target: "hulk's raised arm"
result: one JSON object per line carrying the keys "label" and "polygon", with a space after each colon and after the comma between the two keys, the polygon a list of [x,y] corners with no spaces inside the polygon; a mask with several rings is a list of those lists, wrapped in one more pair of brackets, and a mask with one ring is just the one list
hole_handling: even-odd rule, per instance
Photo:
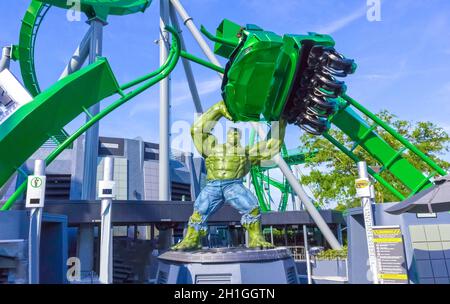
{"label": "hulk's raised arm", "polygon": [[271,132],[271,138],[268,140],[262,141],[250,147],[247,147],[247,152],[250,160],[252,164],[257,164],[261,161],[265,160],[269,160],[279,153],[281,148],[284,141],[285,133],[287,123],[283,118],[277,123],[273,124]]}
{"label": "hulk's raised arm", "polygon": [[228,111],[224,102],[220,101],[214,105],[204,113],[196,120],[191,129],[191,134],[195,146],[198,151],[203,157],[207,157],[210,153],[212,148],[216,145],[217,140],[211,133],[218,121],[223,117],[232,120],[231,116]]}

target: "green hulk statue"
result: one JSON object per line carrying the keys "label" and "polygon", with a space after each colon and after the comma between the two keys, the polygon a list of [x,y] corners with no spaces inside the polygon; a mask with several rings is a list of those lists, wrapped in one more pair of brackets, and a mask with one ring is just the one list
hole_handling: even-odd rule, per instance
{"label": "green hulk statue", "polygon": [[286,123],[283,119],[271,129],[271,139],[260,142],[256,145],[249,147],[242,147],[240,143],[241,135],[239,129],[231,128],[227,133],[227,141],[223,144],[218,144],[216,139],[211,133],[218,121],[223,117],[232,120],[224,102],[222,101],[213,106],[198,119],[191,128],[191,134],[196,148],[205,159],[207,171],[207,184],[199,195],[194,204],[194,211],[189,220],[187,234],[181,242],[172,247],[173,250],[195,250],[201,248],[201,238],[207,234],[207,219],[226,202],[230,204],[239,211],[242,216],[241,223],[248,232],[249,238],[248,248],[273,248],[272,244],[265,241],[261,226],[261,216],[257,198],[243,185],[243,177],[248,174],[252,165],[257,164],[264,160],[269,160],[279,152],[284,138]]}

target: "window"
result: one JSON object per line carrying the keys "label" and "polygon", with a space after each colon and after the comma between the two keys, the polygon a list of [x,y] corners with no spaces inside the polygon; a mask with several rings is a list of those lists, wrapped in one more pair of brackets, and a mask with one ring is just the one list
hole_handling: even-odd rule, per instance
{"label": "window", "polygon": [[71,178],[71,174],[47,174],[46,185],[46,189],[45,196],[46,200],[70,200]]}
{"label": "window", "polygon": [[190,184],[186,184],[182,183],[172,182],[172,184],[171,197],[172,201],[191,201],[191,189]]}
{"label": "window", "polygon": [[98,152],[99,156],[124,156],[124,147],[125,143],[124,139],[118,138],[114,138],[100,137],[99,140]]}

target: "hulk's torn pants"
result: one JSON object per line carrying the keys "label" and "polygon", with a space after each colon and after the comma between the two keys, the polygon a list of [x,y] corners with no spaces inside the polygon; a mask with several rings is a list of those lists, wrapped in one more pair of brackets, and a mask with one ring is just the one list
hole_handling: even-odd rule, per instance
{"label": "hulk's torn pants", "polygon": [[197,198],[194,204],[194,212],[189,221],[189,225],[199,231],[207,231],[207,219],[218,210],[224,203],[228,203],[236,209],[237,209],[242,216],[241,221],[242,225],[246,224],[250,224],[259,220],[261,215],[259,211],[257,198],[243,185],[243,179],[232,179],[230,180],[214,180],[208,181],[206,185]]}

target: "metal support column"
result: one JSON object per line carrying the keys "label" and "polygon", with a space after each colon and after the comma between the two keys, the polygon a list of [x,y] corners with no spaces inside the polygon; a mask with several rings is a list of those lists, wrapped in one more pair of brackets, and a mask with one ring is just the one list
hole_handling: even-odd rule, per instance
{"label": "metal support column", "polygon": [[[82,200],[94,200],[96,197],[96,181],[98,153],[99,123],[95,123],[86,133],[84,144],[84,165],[81,196]],[[86,274],[93,272],[94,262],[94,226],[90,224],[80,225],[78,237],[78,255],[81,261],[82,272]],[[103,27],[106,24],[98,18],[92,18],[89,22],[91,29],[91,35],[89,51],[89,63],[94,63],[99,55],[100,57],[102,53]],[[99,113],[100,109],[100,104],[98,103],[89,108],[90,115],[95,115]],[[90,121],[90,117],[86,115],[86,121]]]}
{"label": "metal support column", "polygon": [[[113,233],[111,221],[112,211],[112,198],[102,198],[101,203],[101,228],[100,259],[100,266],[99,281],[104,284],[109,284],[113,283]],[[108,182],[113,182],[114,166],[114,158],[110,157],[106,157],[104,160],[104,172],[103,181]]]}
{"label": "metal support column", "polygon": [[[29,242],[28,246],[29,262],[29,271],[28,275],[29,279],[29,284],[39,284],[39,276],[40,270],[39,266],[40,262],[40,243],[43,211],[43,207],[31,208],[30,213]],[[45,160],[35,160],[34,167],[34,176],[45,176]],[[43,190],[45,195],[45,187]]]}
{"label": "metal support column", "polygon": [[[170,0],[171,3],[176,10],[180,16],[182,18],[183,22],[190,31],[206,56],[212,63],[218,66],[222,66],[218,60],[214,54],[209,47],[207,43],[198,29],[193,22],[193,18],[189,16],[185,9],[179,0]],[[223,78],[223,74],[219,73],[219,77]]]}
{"label": "metal support column", "polygon": [[[99,127],[99,123],[96,123],[86,132],[84,162],[84,170],[82,188],[82,200],[91,200],[96,198],[96,175],[97,169],[98,147]],[[91,34],[89,58],[89,63],[94,63],[97,57],[102,55],[102,39],[104,22],[96,18],[89,20],[91,28]],[[99,113],[100,108],[100,104],[98,103],[89,108],[89,112],[93,116]],[[86,115],[86,122],[90,120],[90,116]]]}
{"label": "metal support column", "polygon": [[312,284],[312,279],[311,264],[309,251],[308,238],[308,233],[307,226],[303,224],[304,247],[306,260],[307,270],[307,278],[308,284]]}
{"label": "metal support column", "polygon": [[2,52],[2,56],[0,60],[0,72],[6,69],[9,69],[10,67],[11,56],[12,48],[9,46],[5,47],[3,47]]}
{"label": "metal support column", "polygon": [[[192,71],[191,64],[189,60],[183,57],[182,61],[185,73],[193,100],[195,108],[197,113],[203,113],[203,109],[201,103],[199,95],[195,81],[194,75]],[[177,16],[173,6],[170,4],[170,17],[172,24],[179,34],[181,45],[182,50],[186,51],[186,47],[183,35],[182,36],[182,31],[180,28]]]}
{"label": "metal support column", "polygon": [[68,65],[65,68],[59,79],[61,79],[67,76],[80,69],[88,58],[90,51],[92,28],[90,28],[83,38],[80,44],[77,48],[69,61]]}
{"label": "metal support column", "polygon": [[[166,201],[170,201],[170,168],[169,164],[170,158],[170,146],[169,144],[170,138],[170,76],[160,81],[160,127],[159,162],[159,200]],[[160,52],[160,64],[162,65],[167,60],[169,47],[169,33],[165,30],[165,26],[169,24],[169,0],[160,0],[160,38],[159,42]]]}
{"label": "metal support column", "polygon": [[358,168],[359,180],[357,181],[362,181],[361,186],[357,185],[358,195],[361,199],[361,202],[363,210],[363,215],[365,224],[365,228],[367,241],[369,262],[371,272],[374,284],[378,284],[378,278],[377,263],[375,251],[375,247],[373,239],[373,218],[372,205],[373,201],[372,198],[373,190],[371,188],[367,166],[366,161],[358,162]]}

